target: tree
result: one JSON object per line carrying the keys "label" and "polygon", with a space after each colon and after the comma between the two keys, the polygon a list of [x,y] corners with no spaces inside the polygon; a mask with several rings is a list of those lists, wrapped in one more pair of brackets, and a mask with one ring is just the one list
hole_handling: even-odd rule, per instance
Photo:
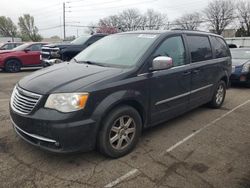
{"label": "tree", "polygon": [[34,17],[28,14],[24,14],[23,16],[19,17],[19,19],[18,26],[19,24],[22,39],[26,41],[28,40],[35,41],[41,41],[42,39],[41,35],[38,33],[38,29],[35,25],[34,21]]}
{"label": "tree", "polygon": [[247,32],[243,26],[238,29],[237,30],[235,34],[235,37],[243,37],[247,36]]}
{"label": "tree", "polygon": [[214,32],[220,35],[229,24],[234,20],[235,16],[235,6],[232,0],[212,0],[205,9],[204,11],[204,15],[209,23],[210,23],[210,27],[212,28]]}
{"label": "tree", "polygon": [[151,9],[148,10],[145,14],[141,14],[138,9],[127,9],[116,15],[109,16],[105,18],[99,20],[98,26],[101,27],[110,28],[114,28],[118,31],[124,31],[141,30],[148,29],[152,30],[153,29],[157,30],[158,29],[164,28],[166,27],[167,17],[165,14],[162,14]]}
{"label": "tree", "polygon": [[201,16],[198,12],[194,12],[194,13],[185,14],[179,18],[175,20],[175,23],[179,29],[179,27],[182,29],[193,30],[197,30],[201,23]]}
{"label": "tree", "polygon": [[129,31],[138,30],[140,29],[143,22],[143,17],[140,13],[138,9],[126,9],[119,15],[120,27],[121,27],[123,31]]}
{"label": "tree", "polygon": [[250,2],[245,0],[242,0],[238,2],[237,7],[237,12],[239,17],[240,23],[241,21],[242,26],[241,30],[245,29],[245,34],[243,35],[248,36],[250,36]]}
{"label": "tree", "polygon": [[149,30],[158,30],[162,28],[165,28],[166,26],[167,21],[167,17],[166,15],[159,12],[155,11],[152,9],[148,9],[144,16],[144,21],[142,18],[142,24],[145,24],[145,28]]}
{"label": "tree", "polygon": [[121,23],[120,19],[118,15],[112,15],[103,19],[100,19],[98,24],[101,28],[101,26],[113,27],[119,29],[117,28],[121,27]]}
{"label": "tree", "polygon": [[96,31],[96,33],[100,33],[111,34],[117,33],[120,31],[116,28],[111,26],[101,25],[103,26],[98,27]]}
{"label": "tree", "polygon": [[16,38],[17,32],[17,28],[15,24],[13,22],[9,17],[1,16],[0,17],[0,35],[4,36],[5,37],[12,37],[12,40],[15,36]]}

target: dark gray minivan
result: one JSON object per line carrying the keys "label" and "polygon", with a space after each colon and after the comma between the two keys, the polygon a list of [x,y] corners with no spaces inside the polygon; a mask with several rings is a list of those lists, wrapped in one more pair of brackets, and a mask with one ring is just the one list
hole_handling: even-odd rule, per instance
{"label": "dark gray minivan", "polygon": [[90,46],[70,61],[40,70],[20,80],[14,89],[11,97],[10,108],[11,119],[15,130],[20,137],[32,144],[53,152],[65,152],[86,151],[96,148],[104,154],[114,158],[122,156],[128,153],[135,147],[142,130],[178,116],[194,108],[207,103],[212,107],[219,108],[224,100],[231,71],[231,57],[229,49],[223,38],[215,34],[193,31],[174,30],[170,31],[150,31],[121,33],[108,36]]}

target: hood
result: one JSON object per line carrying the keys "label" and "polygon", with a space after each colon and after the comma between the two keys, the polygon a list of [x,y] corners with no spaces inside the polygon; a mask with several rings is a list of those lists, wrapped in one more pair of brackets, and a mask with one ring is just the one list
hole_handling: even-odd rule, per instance
{"label": "hood", "polygon": [[80,45],[76,45],[69,43],[56,43],[54,44],[45,45],[44,47],[55,48],[61,48],[59,49],[65,48],[71,46],[69,47],[76,46],[76,47]]}
{"label": "hood", "polygon": [[250,61],[249,59],[232,59],[232,65],[235,66],[241,66]]}
{"label": "hood", "polygon": [[45,94],[61,92],[74,92],[81,88],[83,89],[91,84],[102,81],[106,78],[112,77],[121,73],[123,69],[104,67],[93,65],[81,64],[70,62],[64,62],[66,63],[57,64],[47,68],[42,69],[33,73],[30,75],[25,77],[18,82],[19,86],[26,90],[37,93],[41,94]]}
{"label": "hood", "polygon": [[0,50],[0,54],[8,53],[15,52],[13,50]]}

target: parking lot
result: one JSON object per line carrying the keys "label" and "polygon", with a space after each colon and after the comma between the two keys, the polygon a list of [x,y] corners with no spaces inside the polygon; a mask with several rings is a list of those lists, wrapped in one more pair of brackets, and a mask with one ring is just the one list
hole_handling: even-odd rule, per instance
{"label": "parking lot", "polygon": [[144,131],[139,143],[134,151],[128,155],[119,159],[109,159],[94,151],[93,152],[62,155],[46,152],[28,144],[20,139],[13,131],[8,112],[8,105],[11,92],[13,87],[18,80],[24,76],[33,72],[35,70],[24,70],[19,73],[12,74],[0,72],[0,187],[172,187],[228,187],[233,187],[246,188],[250,187],[250,89],[242,87],[233,87],[228,90],[225,102],[222,108],[217,110],[208,108],[204,106],[190,112],[180,117],[150,129]]}

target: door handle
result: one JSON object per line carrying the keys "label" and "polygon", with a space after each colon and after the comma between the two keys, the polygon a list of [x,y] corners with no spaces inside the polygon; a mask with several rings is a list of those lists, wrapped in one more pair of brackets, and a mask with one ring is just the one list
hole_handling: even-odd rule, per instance
{"label": "door handle", "polygon": [[200,69],[197,69],[193,70],[193,73],[196,74],[200,72]]}
{"label": "door handle", "polygon": [[186,76],[191,74],[191,71],[186,71],[181,74],[184,76]]}

